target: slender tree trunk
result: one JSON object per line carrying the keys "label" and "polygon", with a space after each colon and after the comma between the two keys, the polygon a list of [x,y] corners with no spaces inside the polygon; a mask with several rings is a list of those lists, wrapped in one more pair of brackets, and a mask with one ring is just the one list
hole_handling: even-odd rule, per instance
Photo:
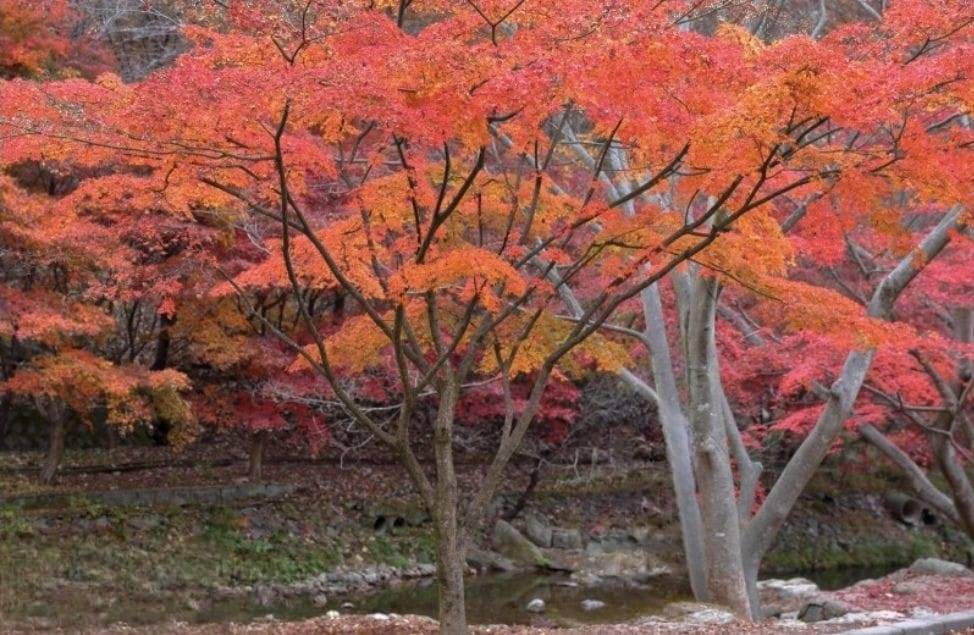
{"label": "slender tree trunk", "polygon": [[[770,547],[798,498],[820,465],[832,444],[842,431],[843,425],[850,413],[871,365],[875,350],[855,350],[848,354],[840,374],[829,390],[829,397],[824,410],[811,431],[788,462],[758,511],[747,524],[743,533],[742,549],[747,568],[756,572],[763,556]],[[889,320],[897,298],[928,262],[932,262],[949,242],[953,231],[964,226],[961,220],[962,207],[956,206],[922,240],[918,249],[905,257],[882,280],[872,295],[868,308],[871,317]],[[922,259],[916,258],[918,252],[923,255]]]}
{"label": "slender tree trunk", "polygon": [[[966,471],[958,459],[953,441],[959,413],[963,406],[958,401],[968,381],[974,381],[968,374],[970,370],[966,361],[958,364],[958,379],[955,385],[944,389],[951,398],[947,404],[953,411],[941,413],[933,425],[944,434],[929,434],[938,466],[948,482],[957,512],[962,524],[969,535],[974,537],[974,488]],[[954,338],[958,343],[968,344],[974,341],[974,309],[955,309],[953,313],[954,325]]]}
{"label": "slender tree trunk", "polygon": [[708,568],[708,589],[713,600],[729,607],[738,615],[747,618],[752,616],[740,546],[740,525],[736,500],[733,472],[731,468],[722,402],[713,383],[711,368],[713,361],[714,316],[718,286],[713,279],[696,278],[694,288],[694,300],[689,327],[688,354],[691,423],[694,429],[696,458],[695,465],[705,532],[704,545]]}
{"label": "slender tree trunk", "polygon": [[529,481],[526,487],[518,498],[511,510],[503,515],[504,520],[510,521],[515,519],[520,515],[537,486],[540,481],[542,467],[544,463],[544,456],[539,456],[536,461],[529,475]]}
{"label": "slender tree trunk", "polygon": [[5,440],[9,424],[10,414],[12,407],[12,396],[9,394],[0,395],[0,449],[5,449]]}
{"label": "slender tree trunk", "polygon": [[258,482],[262,480],[262,469],[265,450],[269,434],[268,430],[259,430],[252,433],[249,461],[249,477],[251,481]]}
{"label": "slender tree trunk", "polygon": [[40,410],[48,420],[50,431],[48,451],[40,475],[41,482],[48,485],[53,484],[64,453],[65,427],[65,408],[60,404],[52,401]]}
{"label": "slender tree trunk", "polygon": [[902,450],[898,447],[876,428],[868,424],[864,424],[859,427],[859,434],[886,456],[889,460],[900,468],[908,478],[914,491],[919,498],[958,525],[962,525],[953,501],[933,484],[919,466]]}
{"label": "slender tree trunk", "polygon": [[[170,328],[175,322],[175,317],[165,315],[161,316],[154,358],[149,370],[157,371],[166,369],[168,365],[171,342],[171,333]],[[151,435],[156,445],[160,446],[168,444],[168,435],[171,428],[171,422],[160,419],[156,419]]]}
{"label": "slender tree trunk", "polygon": [[463,540],[459,520],[459,491],[453,456],[453,424],[459,389],[457,381],[452,376],[444,380],[438,393],[440,400],[437,414],[434,424],[434,446],[437,476],[435,487],[435,509],[433,510],[437,557],[437,577],[439,596],[439,609],[440,632],[452,635],[461,635],[467,633],[463,577],[465,560]]}
{"label": "slender tree trunk", "polygon": [[958,460],[952,442],[942,435],[932,434],[930,438],[938,466],[946,478],[953,496],[952,497],[961,523],[967,534],[974,537],[974,490],[965,470]]}
{"label": "slender tree trunk", "polygon": [[[658,286],[652,285],[643,292],[641,297],[646,328],[645,333],[651,356],[652,373],[655,380],[658,410],[674,488],[689,579],[695,597],[701,601],[710,601],[710,596],[707,583],[707,566],[704,548],[704,529],[696,492],[696,481],[693,470],[689,421],[683,412],[673,369]],[[631,380],[626,370],[622,377]]]}

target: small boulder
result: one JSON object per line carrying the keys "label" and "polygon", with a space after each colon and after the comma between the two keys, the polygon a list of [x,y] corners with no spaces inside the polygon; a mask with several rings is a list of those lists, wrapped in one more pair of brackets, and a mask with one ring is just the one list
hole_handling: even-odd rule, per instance
{"label": "small boulder", "polygon": [[275,590],[268,586],[260,586],[255,589],[256,600],[258,605],[265,608],[273,605],[277,598]]}
{"label": "small boulder", "polygon": [[578,560],[572,578],[584,583],[589,578],[597,580],[608,578],[644,582],[671,574],[672,570],[664,564],[658,562],[648,552],[640,551],[614,551],[601,554],[583,554]]}
{"label": "small boulder", "polygon": [[466,561],[468,565],[482,571],[490,571],[509,572],[514,570],[518,567],[511,560],[493,551],[478,549],[467,549]]}
{"label": "small boulder", "polygon": [[325,617],[328,619],[335,619],[339,618],[341,614],[336,610],[330,610],[326,612]]}
{"label": "small boulder", "polygon": [[923,583],[918,580],[904,580],[893,585],[891,591],[896,594],[903,595],[913,595],[923,593],[927,588]]}
{"label": "small boulder", "polygon": [[578,529],[565,529],[557,528],[552,530],[551,541],[551,547],[561,549],[581,549],[583,545],[581,533]]}
{"label": "small boulder", "polygon": [[802,578],[795,578],[786,580],[778,579],[761,580],[757,584],[762,610],[765,617],[774,617],[787,613],[800,611],[806,604],[820,593],[818,586],[809,580]]}
{"label": "small boulder", "polygon": [[553,530],[538,517],[532,514],[525,517],[525,532],[528,538],[536,545],[543,548],[548,548],[552,547]]}
{"label": "small boulder", "polygon": [[908,569],[909,572],[920,575],[934,575],[956,577],[970,577],[974,576],[974,572],[963,565],[957,563],[934,558],[922,558],[914,562]]}
{"label": "small boulder", "polygon": [[532,612],[537,613],[542,613],[545,609],[545,601],[539,598],[534,598],[525,606],[526,610]]}
{"label": "small boulder", "polygon": [[600,609],[605,607],[606,603],[602,601],[594,599],[586,599],[581,602],[581,608],[585,611],[592,611]]}
{"label": "small boulder", "polygon": [[322,593],[320,593],[313,596],[311,601],[314,606],[319,607],[323,607],[327,605],[328,599],[326,595]]}
{"label": "small boulder", "polygon": [[663,616],[680,621],[698,624],[725,624],[734,620],[735,616],[724,608],[703,603],[682,601],[670,603],[663,608]]}
{"label": "small boulder", "polygon": [[651,536],[651,530],[647,527],[637,527],[629,530],[629,537],[638,544],[645,545],[649,543]]}
{"label": "small boulder", "polygon": [[807,623],[811,623],[836,619],[851,613],[858,611],[858,608],[850,604],[827,596],[821,596],[809,602],[799,613],[798,619]]}
{"label": "small boulder", "polygon": [[492,545],[499,553],[517,564],[528,566],[545,567],[549,564],[548,560],[536,545],[529,540],[515,528],[504,520],[498,520],[494,526],[491,536]]}
{"label": "small boulder", "polygon": [[154,515],[141,515],[128,519],[127,524],[136,530],[145,531],[151,530],[161,525],[163,521],[161,517]]}

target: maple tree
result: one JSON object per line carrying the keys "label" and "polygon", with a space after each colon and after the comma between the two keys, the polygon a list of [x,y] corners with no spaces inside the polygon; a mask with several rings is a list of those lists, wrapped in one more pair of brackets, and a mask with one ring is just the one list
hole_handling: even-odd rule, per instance
{"label": "maple tree", "polygon": [[[729,604],[743,614],[760,614],[755,584],[761,560],[805,485],[843,430],[877,347],[917,345],[929,334],[884,326],[868,318],[891,319],[894,303],[920,271],[937,257],[957,277],[968,250],[944,248],[967,231],[970,213],[955,204],[970,199],[969,69],[966,63],[972,18],[968,6],[899,2],[875,25],[854,24],[835,29],[814,48],[864,61],[857,53],[869,49],[876,81],[847,78],[858,94],[844,105],[858,104],[854,113],[839,107],[809,126],[829,140],[844,139],[851,165],[836,156],[843,173],[829,188],[807,189],[777,201],[777,232],[763,234],[762,254],[737,243],[737,254],[708,250],[688,269],[671,273],[672,292],[665,312],[662,291],[654,285],[642,293],[643,330],[611,325],[616,331],[641,340],[649,350],[650,384],[628,368],[621,374],[635,390],[658,405],[677,497],[691,583],[697,596]],[[893,266],[865,292],[846,299],[843,285],[831,292],[836,256],[850,248],[861,261],[860,239],[887,261],[893,256]],[[762,481],[762,466],[748,455],[765,430],[797,432],[801,442],[769,490]],[[785,406],[790,412],[782,420],[741,432],[736,413],[747,413],[752,404]],[[620,177],[605,175],[612,196],[624,196],[630,187],[627,152],[620,150],[614,158]],[[814,403],[790,404],[801,381],[831,383]],[[661,201],[692,216],[695,190],[687,203],[678,190]],[[730,356],[730,371],[718,359],[739,346],[739,332],[745,335],[751,359]],[[762,336],[754,319],[734,305],[742,298],[771,333]],[[752,42],[757,51],[789,50],[798,40],[787,38],[768,47]],[[763,423],[774,414],[761,406],[750,411]],[[768,383],[769,369],[781,369],[781,386]],[[799,234],[774,244],[767,239],[794,231]],[[595,161],[582,145],[574,148],[588,163]],[[723,319],[721,343],[717,346],[718,314]],[[952,288],[956,302],[967,302],[964,293]],[[868,115],[863,105],[882,106]]]}
{"label": "maple tree", "polygon": [[[326,398],[397,454],[434,521],[442,630],[464,633],[463,554],[512,458],[537,420],[548,385],[593,370],[618,373],[659,405],[695,593],[751,617],[758,612],[754,588],[760,558],[847,419],[876,350],[899,333],[885,324],[897,296],[969,221],[959,204],[971,198],[970,129],[961,116],[971,104],[969,9],[962,1],[897,0],[880,19],[765,44],[767,15],[744,12],[742,20],[758,20],[752,32],[733,23],[735,3],[572,0],[555,6],[532,2],[254,2],[202,8],[199,20],[182,31],[192,51],[134,84],[106,74],[95,80],[7,81],[0,88],[3,165],[68,165],[84,178],[59,202],[57,219],[13,178],[5,181],[6,224],[64,255],[60,229],[99,259],[90,283],[52,267],[50,287],[93,313],[76,327],[66,312],[32,307],[21,315],[49,315],[59,336],[79,329],[90,338],[117,280],[167,321],[153,332],[160,352],[177,329],[197,343],[210,368],[232,369],[237,385],[224,403],[247,410],[254,434],[282,425],[259,387],[286,366],[285,392]],[[718,300],[724,287],[749,299],[777,331],[805,331],[852,350],[796,454],[755,511],[760,469],[748,456],[723,385],[716,335],[716,315],[740,316]],[[938,219],[916,248],[879,282],[868,309],[796,273],[795,259],[835,249],[852,226],[873,228],[901,251],[915,236],[896,229],[913,213]],[[482,386],[490,386],[503,408],[497,444],[474,492],[460,492],[454,466],[455,424]],[[60,360],[12,373],[11,388],[43,385],[26,372],[58,373],[70,361],[107,369],[88,344],[85,355],[55,349]],[[653,385],[641,378],[624,337],[647,343]],[[134,234],[158,238],[165,227],[169,250],[145,240],[136,243],[158,260],[132,255]],[[176,391],[176,372],[113,367],[127,377],[167,377]],[[432,466],[414,442],[420,428],[432,436]],[[670,341],[681,342],[684,393],[679,387]],[[643,321],[640,331],[616,319],[628,312]],[[817,236],[788,231],[813,220]],[[74,396],[58,393],[58,403],[75,406]],[[244,237],[255,252],[240,256]]]}

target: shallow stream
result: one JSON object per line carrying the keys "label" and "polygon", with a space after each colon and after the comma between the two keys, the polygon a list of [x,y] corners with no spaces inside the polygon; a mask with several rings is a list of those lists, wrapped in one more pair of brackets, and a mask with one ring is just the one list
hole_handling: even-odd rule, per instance
{"label": "shallow stream", "polygon": [[[468,621],[474,624],[526,624],[535,622],[539,617],[525,608],[532,599],[539,598],[545,601],[544,619],[557,624],[620,623],[659,614],[669,602],[691,599],[683,588],[660,585],[632,585],[608,583],[593,587],[578,586],[566,576],[528,572],[511,574],[488,574],[468,579],[466,596]],[[431,579],[352,597],[334,597],[323,607],[316,606],[309,600],[294,600],[265,608],[235,600],[218,602],[197,613],[191,621],[206,622],[248,621],[269,614],[280,620],[304,619],[320,615],[331,609],[355,613],[391,613],[436,616],[437,602],[435,585]],[[833,570],[797,572],[773,577],[804,577],[810,579],[826,590],[843,588],[863,579],[881,577],[891,572],[891,568],[849,568]],[[596,600],[604,603],[604,607],[586,611],[582,606],[583,600]]]}

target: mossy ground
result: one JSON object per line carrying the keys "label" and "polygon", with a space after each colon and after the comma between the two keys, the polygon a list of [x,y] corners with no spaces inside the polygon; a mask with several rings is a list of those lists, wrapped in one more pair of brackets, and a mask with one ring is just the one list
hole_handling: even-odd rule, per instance
{"label": "mossy ground", "polygon": [[110,618],[115,600],[146,613],[166,617],[173,602],[192,607],[215,588],[294,583],[344,565],[386,564],[399,567],[432,559],[432,543],[425,527],[403,527],[376,534],[365,518],[347,517],[336,523],[333,513],[284,501],[249,507],[218,506],[191,508],[108,508],[87,503],[80,496],[70,508],[44,512],[28,511],[9,506],[0,508],[0,615],[13,618],[79,611],[105,614],[96,621]]}

